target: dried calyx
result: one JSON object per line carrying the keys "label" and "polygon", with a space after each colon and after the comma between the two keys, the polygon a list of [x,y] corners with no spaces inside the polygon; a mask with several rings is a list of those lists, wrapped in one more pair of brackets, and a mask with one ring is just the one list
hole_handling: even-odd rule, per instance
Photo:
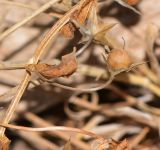
{"label": "dried calyx", "polygon": [[35,72],[43,76],[44,78],[49,79],[61,77],[67,77],[71,75],[75,72],[76,72],[78,65],[77,59],[76,56],[76,51],[74,48],[73,52],[70,53],[63,56],[62,55],[62,59],[61,62],[57,65],[50,65],[42,63],[36,64],[28,64],[30,65],[26,66],[26,70],[30,72]]}
{"label": "dried calyx", "polygon": [[129,54],[125,50],[121,49],[113,49],[106,55],[105,53],[104,55],[106,62],[108,70],[112,77],[113,76],[114,76],[122,72],[128,72],[138,66],[144,64],[148,62],[140,62],[134,63],[132,59]]}

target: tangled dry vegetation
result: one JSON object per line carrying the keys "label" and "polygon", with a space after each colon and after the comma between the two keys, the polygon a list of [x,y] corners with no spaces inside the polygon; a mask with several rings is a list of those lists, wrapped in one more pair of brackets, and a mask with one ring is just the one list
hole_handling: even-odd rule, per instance
{"label": "tangled dry vegetation", "polygon": [[57,150],[61,149],[66,150],[159,150],[160,148],[160,80],[160,67],[159,63],[160,57],[160,0],[57,0],[0,0],[0,72],[0,150],[10,150]]}

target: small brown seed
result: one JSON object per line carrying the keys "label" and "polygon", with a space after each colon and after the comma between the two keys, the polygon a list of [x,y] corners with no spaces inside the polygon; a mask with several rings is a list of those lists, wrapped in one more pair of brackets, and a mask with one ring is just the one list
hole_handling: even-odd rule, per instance
{"label": "small brown seed", "polygon": [[114,49],[108,54],[108,58],[107,61],[109,69],[111,69],[113,71],[120,71],[120,70],[129,68],[132,63],[132,60],[128,53],[124,50],[120,49]]}

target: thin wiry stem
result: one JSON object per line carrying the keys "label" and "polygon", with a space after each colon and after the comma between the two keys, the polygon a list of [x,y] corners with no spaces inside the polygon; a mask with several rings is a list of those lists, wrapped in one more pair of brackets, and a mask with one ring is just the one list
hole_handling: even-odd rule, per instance
{"label": "thin wiry stem", "polygon": [[23,63],[24,62],[20,63],[6,62],[0,62],[0,70],[8,70],[21,69],[25,69],[25,68],[28,63],[25,62]]}
{"label": "thin wiry stem", "polygon": [[6,0],[1,0],[0,3],[9,5],[13,6],[14,5],[20,7],[22,7],[34,10],[36,9],[34,8],[33,7],[26,4],[21,3],[17,2],[10,1]]}
{"label": "thin wiry stem", "polygon": [[106,87],[113,81],[114,77],[115,76],[113,76],[109,77],[109,78],[105,83],[100,85],[96,87],[84,88],[79,88],[67,86],[59,83],[51,83],[52,85],[65,89],[73,91],[89,92],[97,91],[102,89]]}
{"label": "thin wiry stem", "polygon": [[33,132],[17,131],[16,134],[26,141],[27,141],[27,143],[33,144],[36,149],[45,150],[49,149],[50,150],[59,150],[59,146],[55,143],[52,141],[50,141],[44,137],[39,134],[38,134],[34,132]]}
{"label": "thin wiry stem", "polygon": [[[24,114],[23,112],[25,119],[26,119],[35,125],[35,127],[41,127],[52,126],[56,126],[52,123],[48,122],[48,121],[43,119],[35,114],[34,114],[30,112],[25,112]],[[80,140],[76,138],[73,140],[71,140],[71,144],[72,144],[76,147],[80,149],[87,150],[91,148],[85,143],[86,142]],[[64,141],[68,141],[68,133],[57,131],[50,131],[46,133],[50,134],[52,136],[57,137],[64,140]],[[21,113],[20,111],[19,113]]]}
{"label": "thin wiry stem", "polygon": [[48,8],[52,6],[52,4],[53,4],[59,1],[60,0],[50,0],[49,2],[42,6],[34,12],[29,16],[25,18],[20,22],[19,22],[11,27],[5,31],[0,35],[0,41],[1,41],[5,38],[10,34],[20,27],[22,26],[32,19],[37,16],[41,13],[48,9]]}
{"label": "thin wiry stem", "polygon": [[101,139],[104,140],[104,138],[92,132],[85,130],[77,128],[70,127],[60,126],[53,126],[43,127],[35,128],[31,127],[19,126],[10,124],[6,124],[0,123],[0,126],[2,126],[6,128],[9,128],[17,130],[35,132],[39,132],[54,131],[61,131],[74,132],[84,134],[92,137],[97,139]]}
{"label": "thin wiry stem", "polygon": [[82,47],[83,48],[81,48],[76,52],[76,56],[78,56],[82,54],[91,43],[93,39],[93,37],[91,35],[88,40]]}
{"label": "thin wiry stem", "polygon": [[[35,10],[38,9],[34,7],[26,4],[13,1],[3,0],[1,1],[0,2],[0,3],[9,5],[14,6],[16,6],[26,8],[31,10]],[[48,15],[49,15],[53,17],[53,16],[58,18],[62,17],[62,15],[58,13],[54,12],[48,13],[41,12]]]}
{"label": "thin wiry stem", "polygon": [[[9,122],[16,108],[16,107],[18,104],[20,100],[20,99],[22,96],[24,92],[27,87],[31,77],[29,77],[31,76],[27,73],[25,77],[21,83],[18,87],[18,89],[15,94],[16,94],[12,101],[11,102],[8,109],[7,110],[2,120],[3,123],[5,123]],[[5,128],[0,128],[0,135],[3,137],[4,136]]]}

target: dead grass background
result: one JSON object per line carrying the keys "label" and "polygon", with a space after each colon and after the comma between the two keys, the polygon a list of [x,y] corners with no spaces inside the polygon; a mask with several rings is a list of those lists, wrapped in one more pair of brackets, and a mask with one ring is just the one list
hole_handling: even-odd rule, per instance
{"label": "dead grass background", "polygon": [[[104,138],[96,140],[83,134],[76,134],[77,130],[73,132],[54,130],[50,130],[46,132],[27,132],[22,130],[6,129],[2,126],[0,130],[1,137],[0,141],[1,149],[7,149],[5,136],[11,140],[10,149],[15,150],[24,149],[22,150],[36,149],[40,150],[61,149],[67,150],[74,149],[82,149],[86,150],[91,149],[100,150],[104,149],[119,150],[131,149],[138,150],[160,150],[159,136],[160,126],[160,104],[159,100],[160,94],[160,74],[159,70],[160,48],[159,30],[160,26],[160,0],[141,0],[139,4],[133,7],[142,12],[140,15],[112,0],[98,1],[98,15],[105,24],[118,24],[104,34],[116,48],[123,48],[124,44],[122,37],[125,39],[125,49],[132,57],[135,62],[149,61],[149,63],[140,66],[136,70],[116,76],[113,83],[105,89],[94,92],[76,92],[56,87],[46,82],[41,84],[36,80],[38,75],[27,73],[24,67],[28,64],[35,64],[39,62],[54,64],[64,55],[72,52],[74,45],[78,49],[82,46],[79,43],[81,36],[77,28],[73,39],[68,39],[61,35],[59,31],[68,21],[72,12],[85,2],[85,0],[79,1],[81,2],[64,0],[62,4],[55,4],[56,0],[35,0],[31,1],[27,0],[16,0],[10,1],[0,0],[0,87],[0,113],[1,123],[9,123],[23,126],[32,127],[65,126],[90,131]],[[103,48],[98,44],[92,43],[78,58],[79,66],[77,71],[69,77],[56,79],[56,81],[74,87],[86,87],[105,82],[108,78],[104,61],[101,55]]]}

